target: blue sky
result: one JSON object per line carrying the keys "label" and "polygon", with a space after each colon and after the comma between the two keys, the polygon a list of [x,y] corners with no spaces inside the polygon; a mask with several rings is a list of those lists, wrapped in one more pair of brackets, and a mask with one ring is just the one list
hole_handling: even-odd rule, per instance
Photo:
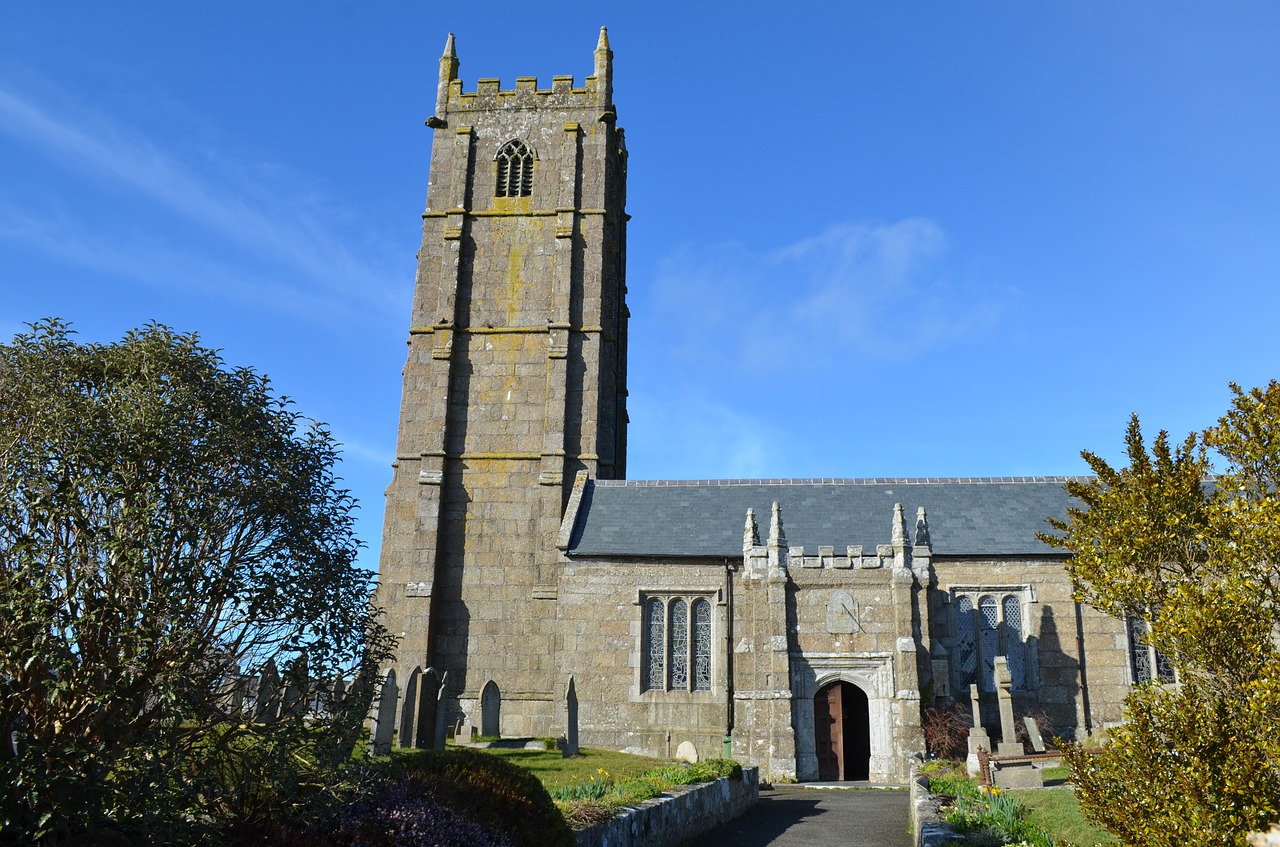
{"label": "blue sky", "polygon": [[615,56],[615,97],[630,152],[629,304],[631,309],[629,477],[638,478],[1023,475],[1083,473],[1082,447],[1117,460],[1128,414],[1178,434],[1210,424],[1226,407],[1230,379],[1251,387],[1278,376],[1280,285],[1280,6],[1263,2],[893,2],[836,4],[310,3],[9,4],[0,27],[0,337],[43,315],[70,319],[85,340],[110,340],[151,319],[199,334],[231,363],[259,368],[308,415],[327,422],[347,447],[341,472],[363,505],[360,528],[374,562],[393,448],[413,276],[426,188],[437,61],[448,32],[455,32],[467,90],[478,77],[588,75],[599,25],[608,25]]}

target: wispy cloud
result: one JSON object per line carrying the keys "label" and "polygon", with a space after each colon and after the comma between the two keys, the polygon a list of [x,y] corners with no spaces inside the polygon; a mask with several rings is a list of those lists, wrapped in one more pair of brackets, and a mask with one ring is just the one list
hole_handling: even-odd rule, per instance
{"label": "wispy cloud", "polygon": [[351,318],[352,304],[343,298],[290,283],[252,263],[238,264],[204,253],[185,250],[162,237],[146,233],[103,233],[100,228],[90,228],[73,216],[58,211],[39,214],[0,201],[0,240],[17,241],[32,249],[57,257],[62,262],[99,271],[112,279],[123,279],[159,290],[178,289],[214,300],[232,300],[241,305],[304,316],[323,325],[338,326]]}
{"label": "wispy cloud", "polygon": [[393,443],[382,445],[376,445],[360,439],[348,437],[342,433],[335,432],[334,436],[340,446],[340,452],[345,460],[356,461],[381,469],[388,469],[395,456],[395,447]]}
{"label": "wispy cloud", "polygon": [[[170,147],[126,122],[89,107],[46,83],[21,90],[12,81],[0,80],[0,130],[58,167],[143,200],[169,216],[181,218],[219,240],[239,251],[289,271],[293,296],[304,290],[313,298],[318,295],[349,309],[379,313],[398,309],[399,271],[389,273],[385,262],[352,249],[331,216],[316,213],[324,204],[281,179],[266,178],[269,169]],[[185,251],[156,244],[157,235],[120,232],[112,220],[95,222],[98,239],[114,242],[106,252],[70,245],[53,231],[70,223],[47,211],[8,206],[0,210],[0,232],[5,236],[74,261],[144,279],[152,274],[146,268],[157,251],[174,255]],[[223,296],[244,297],[250,287],[217,288]]]}
{"label": "wispy cloud", "polygon": [[667,256],[651,286],[632,284],[629,378],[632,456],[647,464],[629,469],[630,475],[775,477],[831,467],[829,451],[796,441],[796,432],[820,433],[835,430],[868,413],[868,403],[900,395],[905,384],[930,357],[965,355],[1000,331],[1019,294],[1007,287],[962,281],[945,230],[929,219],[913,218],[891,223],[842,223],[795,241],[761,248],[734,243],[684,245]]}
{"label": "wispy cloud", "polygon": [[893,223],[843,223],[796,242],[758,251],[739,244],[685,245],[663,263],[651,294],[654,311],[670,329],[663,338],[673,339],[682,356],[709,356],[755,369],[784,371],[819,360],[839,360],[847,354],[874,360],[898,360],[919,356],[941,346],[968,341],[996,328],[1013,291],[969,288],[954,282],[945,263],[949,239],[939,225],[926,219],[912,218]]}

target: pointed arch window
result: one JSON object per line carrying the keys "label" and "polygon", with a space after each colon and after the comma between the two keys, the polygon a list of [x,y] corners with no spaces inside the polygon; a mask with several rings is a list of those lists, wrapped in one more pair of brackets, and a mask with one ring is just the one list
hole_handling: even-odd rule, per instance
{"label": "pointed arch window", "polygon": [[535,156],[531,148],[521,139],[512,139],[501,147],[495,157],[497,165],[497,174],[496,197],[523,197],[531,195]]}
{"label": "pointed arch window", "polygon": [[712,612],[710,600],[703,596],[651,596],[643,600],[641,689],[647,691],[710,691],[712,686]]}

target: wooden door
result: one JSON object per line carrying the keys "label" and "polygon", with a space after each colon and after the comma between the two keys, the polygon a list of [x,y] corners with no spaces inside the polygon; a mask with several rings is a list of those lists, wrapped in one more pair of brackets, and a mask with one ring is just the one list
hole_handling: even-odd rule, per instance
{"label": "wooden door", "polygon": [[815,745],[818,764],[818,779],[824,781],[838,781],[843,779],[844,742],[843,697],[840,683],[836,682],[824,687],[815,695],[814,702]]}

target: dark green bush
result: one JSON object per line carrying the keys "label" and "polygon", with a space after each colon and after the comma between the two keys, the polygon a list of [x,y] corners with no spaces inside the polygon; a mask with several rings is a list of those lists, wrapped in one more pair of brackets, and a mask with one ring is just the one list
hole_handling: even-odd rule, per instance
{"label": "dark green bush", "polygon": [[477,751],[453,748],[440,751],[418,751],[398,755],[387,764],[387,774],[394,779],[413,779],[429,787],[440,801],[458,813],[491,827],[507,836],[515,847],[575,847],[574,836],[542,784],[530,773],[500,758]]}
{"label": "dark green bush", "polygon": [[[316,795],[309,807],[288,811],[276,821],[244,824],[231,833],[232,844],[259,847],[344,847],[350,845],[419,844],[435,825],[441,844],[471,843],[531,847],[575,847],[573,833],[539,781],[533,775],[501,758],[472,750],[452,748],[441,751],[398,752],[392,759],[350,768],[345,786]],[[425,827],[413,822],[419,818],[432,825]]]}

